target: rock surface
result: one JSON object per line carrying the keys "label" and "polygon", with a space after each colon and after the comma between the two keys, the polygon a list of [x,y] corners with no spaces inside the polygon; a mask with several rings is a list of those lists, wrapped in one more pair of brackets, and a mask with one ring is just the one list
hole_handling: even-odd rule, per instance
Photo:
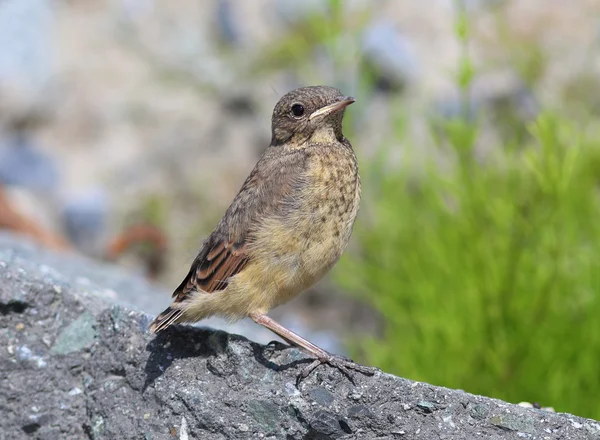
{"label": "rock surface", "polygon": [[458,391],[407,380],[379,372],[374,377],[354,376],[355,385],[335,370],[323,366],[297,385],[297,373],[309,360],[296,349],[273,350],[220,330],[178,326],[156,337],[146,331],[151,317],[112,303],[116,291],[127,288],[142,294],[141,281],[119,279],[109,269],[80,258],[81,269],[105,274],[105,287],[85,280],[59,261],[75,261],[77,257],[52,255],[5,235],[0,237],[0,433],[2,439],[244,439],[255,438],[290,439],[515,439],[600,439],[600,423],[567,414],[548,413]]}

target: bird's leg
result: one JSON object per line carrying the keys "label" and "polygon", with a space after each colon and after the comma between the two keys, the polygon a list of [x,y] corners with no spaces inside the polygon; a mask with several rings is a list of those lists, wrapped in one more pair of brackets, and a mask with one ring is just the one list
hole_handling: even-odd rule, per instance
{"label": "bird's leg", "polygon": [[374,375],[375,369],[359,365],[348,359],[338,356],[333,355],[324,350],[298,335],[275,321],[266,315],[258,314],[250,314],[250,318],[255,322],[267,328],[278,335],[291,344],[300,347],[316,358],[312,363],[302,370],[300,377],[305,378],[316,368],[322,364],[327,364],[338,369],[352,380],[349,370],[354,370],[367,375]]}

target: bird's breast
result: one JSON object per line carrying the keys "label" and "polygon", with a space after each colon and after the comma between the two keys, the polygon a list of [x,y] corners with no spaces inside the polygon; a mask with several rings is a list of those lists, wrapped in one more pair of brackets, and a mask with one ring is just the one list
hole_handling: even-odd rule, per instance
{"label": "bird's breast", "polygon": [[320,154],[315,157],[309,175],[309,184],[303,196],[306,214],[303,218],[302,227],[298,228],[304,233],[303,246],[303,260],[308,267],[321,264],[328,270],[339,259],[349,240],[356,215],[358,210],[360,198],[360,183],[356,159],[353,152],[349,149],[336,149],[327,151],[328,154]]}
{"label": "bird's breast", "polygon": [[279,215],[265,220],[257,232],[253,241],[253,258],[262,261],[266,271],[277,274],[276,278],[281,290],[293,295],[313,285],[335,264],[342,254],[349,240],[360,201],[360,183],[354,154],[351,150],[336,152],[332,154],[317,154],[312,157],[303,187],[288,204],[290,208],[285,210]]}

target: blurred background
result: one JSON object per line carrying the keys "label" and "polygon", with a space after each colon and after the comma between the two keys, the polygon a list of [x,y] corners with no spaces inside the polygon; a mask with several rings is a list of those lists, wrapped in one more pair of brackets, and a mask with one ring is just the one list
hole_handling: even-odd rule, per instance
{"label": "blurred background", "polygon": [[[277,100],[293,87],[327,83],[358,99],[346,113],[344,131],[356,149],[363,179],[363,200],[350,248],[329,277],[309,292],[273,312],[272,316],[324,347],[404,377],[517,402],[528,401],[600,420],[600,168],[600,3],[596,0],[347,0],[180,0],[168,3],[155,0],[0,0],[0,227],[25,234],[51,248],[113,262],[163,288],[165,295],[122,299],[154,315],[170,302],[169,293],[185,274],[202,241],[211,230],[270,141],[270,115]],[[257,340],[274,339],[250,324],[239,331]]]}

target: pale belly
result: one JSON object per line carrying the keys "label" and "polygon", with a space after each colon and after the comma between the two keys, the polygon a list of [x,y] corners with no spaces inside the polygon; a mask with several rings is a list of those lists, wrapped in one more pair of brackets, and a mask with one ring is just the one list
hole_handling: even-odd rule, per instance
{"label": "pale belly", "polygon": [[268,310],[286,302],[318,282],[335,264],[343,254],[350,237],[357,207],[349,210],[345,215],[329,218],[331,216],[319,216],[295,221],[293,225],[275,221],[262,229],[262,236],[257,237],[262,246],[252,250],[252,261],[246,269],[245,283],[247,290],[255,292],[250,295],[261,298],[261,309]]}
{"label": "pale belly", "polygon": [[262,252],[253,259],[244,272],[240,280],[240,287],[245,284],[245,293],[253,297],[260,312],[265,313],[269,310],[290,300],[319,281],[333,266],[338,260],[342,254],[346,244],[339,240],[311,240],[307,243],[300,234],[294,234],[298,240],[290,237],[290,241],[296,241],[298,246],[280,246],[276,247],[269,252]]}

